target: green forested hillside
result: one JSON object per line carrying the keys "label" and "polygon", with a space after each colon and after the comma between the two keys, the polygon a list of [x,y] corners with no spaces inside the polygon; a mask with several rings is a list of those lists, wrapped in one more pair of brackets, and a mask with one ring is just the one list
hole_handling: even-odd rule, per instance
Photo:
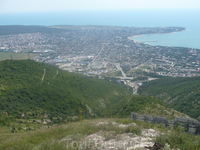
{"label": "green forested hillside", "polygon": [[84,109],[84,116],[104,116],[106,113],[106,108],[113,103],[118,101],[121,98],[130,93],[125,87],[118,85],[102,80],[89,78],[64,71],[46,64],[36,62],[29,60],[7,60],[0,62],[0,110],[18,118],[23,114],[27,117],[31,118],[38,117],[46,115],[51,116],[77,116],[79,113],[79,109]]}
{"label": "green forested hillside", "polygon": [[150,96],[132,95],[133,96],[128,96],[113,105],[112,106],[110,110],[111,110],[110,114],[111,113],[119,117],[126,117],[130,115],[130,112],[136,112],[142,114],[146,114],[156,116],[161,116],[169,119],[173,119],[179,117],[188,117],[188,116],[184,114],[172,109],[165,103],[161,100],[157,98]]}
{"label": "green forested hillside", "polygon": [[173,118],[181,116],[185,118],[185,115],[179,113],[169,108],[167,104],[156,98],[149,96],[133,96],[131,91],[129,91],[125,85],[117,83],[112,83],[108,81],[100,79],[95,79],[67,72],[55,67],[42,63],[37,62],[30,60],[6,60],[0,62],[0,124],[6,124],[5,120],[12,120],[12,118],[42,118],[46,117],[51,119],[60,118],[71,121],[70,120],[79,116],[79,111],[82,110],[84,118],[99,117],[110,117],[110,115],[120,117],[129,117],[131,112],[137,112],[147,114],[162,116],[169,118]]}
{"label": "green forested hillside", "polygon": [[146,83],[143,84],[139,89],[139,93],[143,95],[152,95],[163,100],[165,102],[169,104],[174,108],[177,110],[187,114],[192,117],[199,118],[200,116],[200,102],[199,104],[200,96],[200,77],[194,77],[190,78],[164,78],[153,81]]}

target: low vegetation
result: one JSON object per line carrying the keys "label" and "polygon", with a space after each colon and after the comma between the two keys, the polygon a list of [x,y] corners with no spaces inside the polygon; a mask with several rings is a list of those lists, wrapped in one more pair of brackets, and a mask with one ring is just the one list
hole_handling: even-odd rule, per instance
{"label": "low vegetation", "polygon": [[[138,149],[142,149],[141,145],[142,146],[152,146],[154,142],[158,142],[164,145],[168,144],[172,148],[178,148],[182,150],[199,150],[200,146],[200,137],[190,134],[184,132],[182,128],[178,128],[174,129],[166,128],[161,125],[152,124],[147,122],[133,121],[126,119],[103,119],[98,119],[84,120],[81,122],[75,122],[59,125],[49,127],[44,125],[34,131],[22,131],[15,133],[8,132],[10,127],[4,127],[0,129],[0,149],[27,150],[42,150],[51,149],[55,150],[90,149],[96,150],[99,149],[111,149],[114,145],[116,149],[124,149],[134,147]],[[28,125],[32,128],[32,123]]]}

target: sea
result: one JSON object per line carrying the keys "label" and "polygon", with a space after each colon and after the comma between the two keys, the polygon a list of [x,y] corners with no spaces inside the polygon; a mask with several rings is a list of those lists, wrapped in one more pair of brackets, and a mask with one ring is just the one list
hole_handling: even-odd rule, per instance
{"label": "sea", "polygon": [[196,49],[200,49],[200,9],[139,9],[135,9],[133,10],[91,10],[67,11],[45,12],[38,12],[4,13],[0,12],[0,25],[41,25],[45,26],[60,25],[104,25],[111,26],[134,27],[184,27],[187,29],[184,31],[175,33],[167,34],[150,34],[142,36],[135,37],[131,38],[136,41],[152,45],[172,46],[183,47],[188,47]]}

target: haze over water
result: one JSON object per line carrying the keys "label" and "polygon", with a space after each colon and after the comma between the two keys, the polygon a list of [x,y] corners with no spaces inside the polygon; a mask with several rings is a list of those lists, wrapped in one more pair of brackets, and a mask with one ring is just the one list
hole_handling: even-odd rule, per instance
{"label": "haze over water", "polygon": [[185,27],[186,30],[178,33],[168,34],[158,34],[135,37],[133,39],[139,42],[143,42],[147,44],[154,45],[172,46],[176,46],[196,48],[200,49],[200,10],[196,9],[186,9],[188,10],[180,9],[154,10],[153,9],[147,10],[141,10],[134,10],[96,11],[92,10],[88,11],[65,11],[61,12],[31,13],[0,13],[0,25],[43,25],[47,26],[56,25],[104,25],[115,26],[138,27],[151,27],[174,26]]}

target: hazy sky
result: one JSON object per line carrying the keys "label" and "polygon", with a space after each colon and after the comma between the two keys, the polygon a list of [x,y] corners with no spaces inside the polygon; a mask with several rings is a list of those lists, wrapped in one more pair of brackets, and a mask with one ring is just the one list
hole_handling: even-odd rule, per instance
{"label": "hazy sky", "polygon": [[200,0],[0,0],[0,12],[26,12],[47,11],[56,11],[77,10],[89,10],[96,9],[94,10],[111,9],[155,9],[160,8],[158,9],[173,8],[187,9],[192,8],[200,8]]}

